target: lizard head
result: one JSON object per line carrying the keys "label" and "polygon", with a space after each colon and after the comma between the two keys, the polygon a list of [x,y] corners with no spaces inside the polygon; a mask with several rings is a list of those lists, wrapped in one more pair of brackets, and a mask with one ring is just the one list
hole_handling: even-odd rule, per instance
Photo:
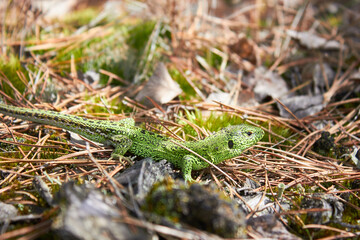
{"label": "lizard head", "polygon": [[218,163],[224,160],[238,156],[246,149],[257,143],[258,141],[262,139],[264,135],[264,131],[257,127],[244,124],[239,125],[235,125],[224,128],[219,131],[209,138],[213,137],[212,144],[212,153],[213,151],[212,157],[217,160],[214,160]]}

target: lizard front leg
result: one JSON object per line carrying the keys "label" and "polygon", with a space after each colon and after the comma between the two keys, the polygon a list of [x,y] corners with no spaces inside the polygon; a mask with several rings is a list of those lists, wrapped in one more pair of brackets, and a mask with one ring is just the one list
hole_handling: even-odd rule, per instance
{"label": "lizard front leg", "polygon": [[114,135],[116,136],[112,136],[110,140],[111,145],[115,147],[115,148],[112,154],[111,155],[112,158],[118,158],[118,159],[124,155],[130,148],[132,144],[132,140],[127,137],[128,136],[120,135]]}
{"label": "lizard front leg", "polygon": [[192,155],[185,155],[181,164],[181,169],[183,173],[183,176],[185,180],[185,182],[188,182],[191,183],[196,181],[192,178],[191,174],[193,166],[197,162],[199,162],[199,159],[196,157]]}

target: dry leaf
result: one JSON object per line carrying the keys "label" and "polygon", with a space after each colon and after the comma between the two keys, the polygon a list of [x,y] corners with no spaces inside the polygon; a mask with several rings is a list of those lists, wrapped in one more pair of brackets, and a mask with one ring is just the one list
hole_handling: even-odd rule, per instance
{"label": "dry leaf", "polygon": [[[304,96],[299,96],[283,98],[282,97],[281,102],[298,118],[303,118],[307,116],[312,115],[322,110],[324,106],[323,101],[323,96],[320,95],[316,96],[308,96],[302,95]],[[292,115],[281,106],[281,104],[277,103],[277,105],[280,110],[280,116],[287,118],[292,118]]]}
{"label": "dry leaf", "polygon": [[267,71],[264,67],[260,67],[254,70],[254,76],[249,78],[245,78],[244,81],[251,87],[252,87],[255,94],[256,100],[260,102],[267,97],[270,96],[273,98],[279,98],[285,95],[289,90],[286,83],[279,74],[271,71]]}
{"label": "dry leaf", "polygon": [[137,95],[135,99],[143,103],[148,106],[152,106],[152,103],[145,97],[149,97],[157,103],[162,104],[169,102],[181,93],[182,93],[182,89],[180,88],[179,84],[174,81],[169,74],[164,64],[161,61],[157,66],[153,74],[143,88]]}
{"label": "dry leaf", "polygon": [[328,40],[324,38],[318,36],[312,33],[308,32],[299,32],[292,30],[288,30],[287,33],[289,36],[295,39],[299,40],[300,44],[308,48],[309,49],[318,49],[335,50],[340,49],[341,45],[338,41],[332,40]]}

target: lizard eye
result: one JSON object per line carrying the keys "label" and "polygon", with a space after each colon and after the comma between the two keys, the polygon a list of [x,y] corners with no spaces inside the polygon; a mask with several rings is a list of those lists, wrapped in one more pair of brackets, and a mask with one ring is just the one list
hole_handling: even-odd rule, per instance
{"label": "lizard eye", "polygon": [[253,133],[249,131],[246,133],[248,136],[251,136]]}
{"label": "lizard eye", "polygon": [[228,146],[231,150],[232,149],[234,144],[233,141],[234,140],[229,140],[228,142]]}

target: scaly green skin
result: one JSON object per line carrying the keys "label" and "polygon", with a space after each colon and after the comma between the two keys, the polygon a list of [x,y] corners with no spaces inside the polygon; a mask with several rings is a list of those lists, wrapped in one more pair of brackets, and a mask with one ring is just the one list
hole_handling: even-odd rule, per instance
{"label": "scaly green skin", "polygon": [[239,156],[244,150],[255,144],[263,137],[264,133],[260,128],[248,125],[236,125],[227,127],[202,140],[189,142],[182,142],[153,133],[135,126],[134,120],[130,118],[124,119],[117,122],[102,120],[93,120],[71,115],[67,115],[56,112],[23,108],[0,104],[0,112],[10,116],[39,123],[46,124],[62,128],[79,134],[93,141],[113,146],[115,149],[112,156],[117,157],[124,155],[127,151],[135,155],[143,157],[151,157],[155,160],[160,160],[165,159],[172,163],[177,167],[181,168],[185,180],[190,182],[194,181],[191,176],[191,171],[206,168],[209,164],[180,146],[182,145],[197,153],[214,164],[217,164],[227,159]]}

